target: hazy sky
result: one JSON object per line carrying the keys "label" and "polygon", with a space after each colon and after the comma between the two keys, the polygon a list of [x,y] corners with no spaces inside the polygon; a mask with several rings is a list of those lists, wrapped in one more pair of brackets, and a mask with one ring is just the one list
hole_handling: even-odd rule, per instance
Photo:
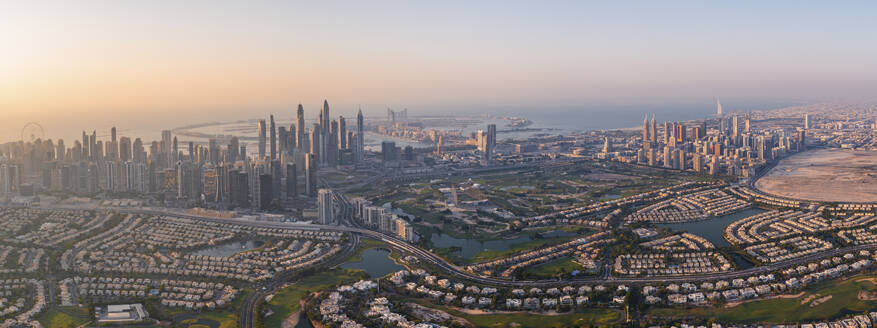
{"label": "hazy sky", "polygon": [[874,1],[813,2],[799,1],[694,1],[690,2],[568,1],[358,1],[344,2],[322,1],[111,1],[0,1],[0,107],[5,119],[0,122],[0,142],[14,137],[26,121],[38,121],[49,129],[74,124],[138,124],[171,127],[203,121],[261,116],[302,102],[313,116],[322,99],[327,97],[338,113],[351,113],[359,103],[376,115],[387,106],[426,111],[459,111],[480,108],[502,109],[595,108],[606,104],[640,106],[721,99],[806,101],[872,97],[877,85],[877,6]]}

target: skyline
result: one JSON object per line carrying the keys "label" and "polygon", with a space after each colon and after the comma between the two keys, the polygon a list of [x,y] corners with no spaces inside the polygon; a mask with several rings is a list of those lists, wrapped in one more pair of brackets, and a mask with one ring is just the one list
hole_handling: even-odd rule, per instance
{"label": "skyline", "polygon": [[[871,100],[868,91],[877,86],[877,66],[871,59],[877,54],[872,31],[877,26],[867,15],[875,5],[866,2],[806,7],[790,2],[723,5],[688,2],[641,3],[631,9],[612,4],[553,3],[548,5],[515,2],[416,4],[401,2],[316,4],[211,2],[179,4],[152,4],[93,1],[85,3],[42,2],[0,4],[0,43],[8,50],[0,55],[0,107],[8,114],[0,128],[17,132],[29,120],[53,127],[68,125],[122,126],[135,124],[164,129],[184,125],[163,123],[174,118],[184,122],[245,119],[294,111],[294,106],[304,102],[306,110],[316,109],[320,99],[330,99],[339,113],[352,114],[361,104],[367,116],[378,114],[386,107],[409,108],[424,113],[482,111],[523,113],[536,110],[597,111],[606,108],[640,108],[684,106],[721,99],[727,103],[798,103],[840,100]],[[15,136],[3,134],[4,143]]]}

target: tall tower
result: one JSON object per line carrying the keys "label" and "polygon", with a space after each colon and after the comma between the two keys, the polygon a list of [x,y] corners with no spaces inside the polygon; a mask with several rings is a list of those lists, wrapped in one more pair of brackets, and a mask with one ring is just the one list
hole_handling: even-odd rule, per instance
{"label": "tall tower", "polygon": [[648,115],[646,114],[644,118],[642,132],[642,138],[643,142],[647,142],[649,139],[649,134]]}
{"label": "tall tower", "polygon": [[320,224],[326,225],[335,223],[334,213],[333,198],[333,192],[328,189],[320,189],[319,192],[318,202],[319,216]]}
{"label": "tall tower", "polygon": [[359,162],[364,159],[364,120],[362,112],[360,108],[357,114],[356,129],[356,161]]}
{"label": "tall tower", "polygon": [[339,126],[339,149],[346,149],[347,147],[347,133],[346,122],[343,116],[339,116],[338,122]]}
{"label": "tall tower", "polygon": [[269,131],[270,135],[270,158],[271,160],[276,159],[277,151],[276,129],[275,122],[273,114],[271,115],[270,116],[270,127]]}
{"label": "tall tower", "polygon": [[488,127],[484,142],[484,151],[485,161],[487,165],[492,165],[494,160],[494,155],[496,144],[496,124],[489,124]]}
{"label": "tall tower", "polygon": [[258,154],[260,159],[264,159],[266,154],[266,132],[267,134],[266,127],[266,123],[264,119],[258,121]]}
{"label": "tall tower", "polygon": [[716,101],[717,107],[717,116],[720,117],[723,115],[722,104],[721,106],[720,100],[717,99],[717,103]]}
{"label": "tall tower", "polygon": [[804,129],[810,129],[810,123],[809,114],[804,114]]}
{"label": "tall tower", "polygon": [[296,131],[297,135],[296,140],[296,148],[303,149],[307,146],[304,142],[305,130],[304,121],[305,123],[304,117],[304,113],[302,104],[299,104],[297,110]]}
{"label": "tall tower", "polygon": [[656,121],[655,114],[653,114],[650,123],[649,133],[650,135],[650,141],[654,143],[658,142],[657,141],[657,126]]}

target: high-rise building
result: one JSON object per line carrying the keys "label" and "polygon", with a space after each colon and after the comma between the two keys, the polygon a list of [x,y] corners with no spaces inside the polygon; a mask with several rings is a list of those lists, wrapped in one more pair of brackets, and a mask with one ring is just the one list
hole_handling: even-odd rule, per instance
{"label": "high-rise building", "polygon": [[161,134],[162,135],[162,139],[160,147],[161,151],[166,157],[166,167],[170,167],[170,164],[173,160],[172,139],[172,135],[170,130],[163,130]]}
{"label": "high-rise building", "polygon": [[643,142],[648,142],[649,138],[649,132],[648,115],[646,114],[644,118],[642,130],[642,138]]}
{"label": "high-rise building", "polygon": [[269,208],[273,199],[273,191],[272,174],[261,174],[258,179],[259,183],[259,208],[264,210]]}
{"label": "high-rise building", "polygon": [[229,187],[231,198],[231,205],[243,208],[249,207],[249,196],[248,194],[249,190],[247,173],[244,171],[235,170],[230,172]]}
{"label": "high-rise building", "polygon": [[318,198],[319,223],[324,225],[333,224],[335,223],[334,209],[333,198],[333,192],[328,189],[321,189],[320,188]]}
{"label": "high-rise building", "polygon": [[721,106],[720,100],[717,99],[716,105],[717,107],[717,115],[718,117],[722,117],[723,113],[722,104]]}
{"label": "high-rise building", "polygon": [[307,196],[312,197],[316,196],[317,176],[317,172],[315,160],[315,155],[309,153],[305,155],[305,184],[305,189]]}
{"label": "high-rise building", "polygon": [[804,124],[803,128],[806,129],[810,129],[810,123],[809,114],[804,114]]}
{"label": "high-rise building", "polygon": [[297,136],[296,137],[296,147],[301,150],[302,150],[308,146],[304,141],[305,135],[305,127],[304,112],[302,104],[299,104],[297,109],[296,132]]}
{"label": "high-rise building", "polygon": [[259,159],[264,159],[266,155],[266,141],[267,135],[266,137],[267,132],[266,121],[264,120],[258,120],[258,153]]}
{"label": "high-rise building", "polygon": [[239,158],[239,148],[240,146],[238,137],[234,136],[230,138],[227,151],[227,160],[230,164],[236,162]]}
{"label": "high-rise building", "polygon": [[314,155],[315,160],[322,160],[321,147],[322,143],[320,142],[321,136],[320,131],[321,129],[319,125],[315,123],[311,131],[310,138],[310,153]]}
{"label": "high-rise building", "polygon": [[395,161],[398,157],[396,153],[396,149],[395,142],[391,141],[383,141],[381,144],[381,157],[383,162],[386,163],[390,162]]}
{"label": "high-rise building", "polygon": [[121,137],[119,140],[119,159],[123,162],[132,160],[132,150],[131,139],[128,137]]}
{"label": "high-rise building", "polygon": [[294,199],[298,193],[297,188],[297,168],[295,163],[287,163],[286,166],[286,178],[285,182],[286,186],[286,199],[290,200]]}
{"label": "high-rise building", "polygon": [[270,126],[269,130],[270,136],[270,159],[273,160],[277,158],[277,143],[276,128],[273,113],[270,116]]}
{"label": "high-rise building", "polygon": [[608,136],[604,136],[604,144],[602,150],[603,153],[608,153],[613,152],[612,145]]}
{"label": "high-rise building", "polygon": [[360,163],[364,158],[364,120],[362,112],[360,108],[357,114],[356,133],[356,141],[355,160]]}
{"label": "high-rise building", "polygon": [[339,149],[346,149],[347,147],[347,133],[346,122],[343,116],[339,116],[338,123],[339,128],[338,132],[339,144]]}
{"label": "high-rise building", "polygon": [[489,124],[485,138],[484,160],[486,165],[493,165],[495,155],[496,141],[496,124]]}
{"label": "high-rise building", "polygon": [[655,114],[652,114],[652,119],[651,117],[649,132],[650,140],[653,144],[657,142],[657,126],[656,121]]}

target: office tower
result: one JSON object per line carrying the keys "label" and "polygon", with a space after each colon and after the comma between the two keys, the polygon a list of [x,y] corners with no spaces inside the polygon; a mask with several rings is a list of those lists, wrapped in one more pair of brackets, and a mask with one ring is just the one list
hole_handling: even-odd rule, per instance
{"label": "office tower", "polygon": [[296,197],[297,193],[297,168],[295,163],[290,163],[286,165],[286,197],[288,200],[292,200]]}
{"label": "office tower", "polygon": [[299,103],[297,111],[296,130],[297,135],[296,140],[296,147],[301,150],[302,150],[308,146],[304,141],[305,135],[304,116],[303,105]]}
{"label": "office tower", "polygon": [[264,210],[269,208],[271,204],[273,197],[273,191],[272,174],[260,174],[258,178],[259,184],[259,209]]}
{"label": "office tower", "polygon": [[55,159],[59,161],[64,161],[65,157],[65,150],[66,150],[63,139],[59,139],[56,146],[55,150],[56,156],[55,154]]}
{"label": "office tower", "polygon": [[357,114],[356,125],[356,147],[355,158],[356,162],[361,162],[364,158],[364,118],[360,107]]}
{"label": "office tower", "polygon": [[238,137],[234,136],[230,138],[229,143],[227,147],[227,160],[229,163],[233,163],[237,161],[240,157],[239,148],[240,146]]}
{"label": "office tower", "polygon": [[147,160],[146,154],[141,138],[136,138],[133,143],[132,148],[132,157],[135,162],[145,163]]}
{"label": "office tower", "polygon": [[719,100],[717,99],[716,105],[717,107],[717,116],[722,118],[723,112],[722,106]]}
{"label": "office tower", "polygon": [[810,129],[810,123],[809,114],[804,114],[804,129]]}
{"label": "office tower", "polygon": [[319,124],[315,123],[311,131],[310,138],[310,153],[312,153],[317,161],[321,161],[323,155],[321,153],[321,145],[320,138],[321,140],[320,129]]}
{"label": "office tower", "polygon": [[101,155],[97,153],[100,151],[100,147],[97,144],[96,135],[96,131],[93,130],[92,134],[89,138],[89,149],[90,159],[93,161],[97,161],[101,159]]}
{"label": "office tower", "polygon": [[266,155],[266,137],[267,129],[265,120],[258,120],[258,153],[259,159],[264,159]]}
{"label": "office tower", "polygon": [[272,199],[280,199],[282,195],[282,188],[281,190],[282,182],[282,178],[283,168],[281,167],[281,163],[279,159],[275,159],[270,161],[270,170],[272,177]]}
{"label": "office tower", "polygon": [[322,134],[323,136],[327,136],[329,132],[330,117],[329,106],[327,100],[324,100],[324,102],[321,113],[320,118],[321,119],[320,123],[322,130]]}
{"label": "office tower", "polygon": [[333,224],[335,223],[334,211],[333,198],[333,192],[328,189],[320,189],[318,199],[319,223],[324,225]]}
{"label": "office tower", "polygon": [[270,135],[270,158],[271,160],[276,159],[277,151],[277,147],[276,130],[274,118],[273,114],[271,115],[270,116],[270,127],[269,131]]}
{"label": "office tower", "polygon": [[738,115],[734,115],[732,118],[732,137],[734,138],[734,142],[736,145],[736,140],[738,137],[740,133],[739,122]]}
{"label": "office tower", "polygon": [[346,122],[343,116],[339,116],[338,123],[339,128],[338,133],[339,145],[338,149],[347,149],[347,135]]}
{"label": "office tower", "polygon": [[118,158],[124,162],[132,160],[132,154],[131,141],[129,137],[121,137],[119,140],[119,154]]}
{"label": "office tower", "polygon": [[485,138],[485,142],[484,157],[486,165],[493,165],[495,152],[496,142],[496,124],[489,124]]}
{"label": "office tower", "polygon": [[166,161],[167,165],[164,167],[171,167],[170,162],[171,164],[173,158],[172,143],[172,136],[170,130],[163,130],[161,134],[162,138],[160,146],[161,146],[161,151],[166,157]]}
{"label": "office tower", "polygon": [[381,158],[384,163],[395,161],[397,157],[395,151],[396,149],[395,142],[389,141],[383,141],[381,145]]}
{"label": "office tower", "polygon": [[338,135],[339,133],[339,122],[333,119],[330,123],[330,129],[329,134],[326,141],[327,153],[327,163],[332,166],[334,166],[338,164],[339,147],[338,143],[339,139]]}
{"label": "office tower", "polygon": [[85,131],[83,131],[82,134],[82,149],[81,156],[82,160],[85,160],[89,158],[90,154],[89,155],[90,150],[89,145],[89,139]]}
{"label": "office tower", "polygon": [[296,127],[293,123],[288,127],[286,142],[287,150],[290,154],[294,154],[298,148],[297,137],[298,136]]}
{"label": "office tower", "polygon": [[238,155],[238,159],[244,161],[245,163],[248,161],[247,148],[246,144],[241,144],[239,148]]}
{"label": "office tower", "polygon": [[642,138],[643,142],[647,142],[649,139],[649,132],[648,115],[646,114],[644,118],[642,130]]}
{"label": "office tower", "polygon": [[111,140],[109,144],[108,142],[107,149],[107,155],[108,159],[113,160],[118,160],[119,156],[118,144],[117,135],[117,131],[116,127],[111,127]]}
{"label": "office tower", "polygon": [[747,133],[751,133],[751,120],[748,114],[746,115],[744,126],[744,132]]}
{"label": "office tower", "polygon": [[649,136],[650,134],[650,140],[653,144],[657,142],[657,128],[655,116],[653,113],[650,123]]}
{"label": "office tower", "polygon": [[314,154],[308,153],[305,157],[305,177],[306,189],[305,189],[307,196],[312,197],[316,196],[317,176],[317,172],[316,167],[315,158]]}
{"label": "office tower", "polygon": [[208,151],[209,155],[210,163],[215,165],[219,163],[220,163],[221,159],[220,158],[220,148],[216,139],[211,138],[210,140],[209,138],[209,143]]}
{"label": "office tower", "polygon": [[281,155],[285,153],[289,153],[288,140],[288,133],[285,127],[281,126],[277,128],[278,157],[279,159]]}
{"label": "office tower", "polygon": [[664,142],[665,144],[669,143],[671,138],[671,134],[673,133],[673,130],[670,122],[665,122],[664,125]]}
{"label": "office tower", "polygon": [[178,141],[178,140],[176,136],[173,137],[172,146],[172,159],[175,163],[179,158]]}
{"label": "office tower", "polygon": [[693,170],[697,172],[702,172],[703,167],[702,156],[699,154],[693,154],[692,156]]}
{"label": "office tower", "polygon": [[249,207],[249,199],[248,192],[249,190],[247,172],[237,170],[230,172],[229,187],[231,198],[231,205],[243,208]]}
{"label": "office tower", "polygon": [[608,136],[604,136],[604,144],[602,150],[603,153],[609,153],[613,151],[612,146],[611,144]]}

